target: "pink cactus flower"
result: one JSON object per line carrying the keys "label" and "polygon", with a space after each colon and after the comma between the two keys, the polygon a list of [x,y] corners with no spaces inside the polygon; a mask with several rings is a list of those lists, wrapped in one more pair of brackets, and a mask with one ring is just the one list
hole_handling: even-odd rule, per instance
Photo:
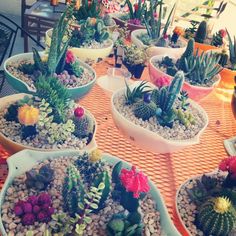
{"label": "pink cactus flower", "polygon": [[155,84],[158,88],[160,88],[164,86],[168,86],[170,83],[170,81],[168,77],[164,76],[163,77],[159,77],[161,78],[156,79]]}
{"label": "pink cactus flower", "polygon": [[67,64],[73,64],[75,62],[76,58],[73,53],[72,51],[68,50],[66,54],[66,59],[65,60]]}

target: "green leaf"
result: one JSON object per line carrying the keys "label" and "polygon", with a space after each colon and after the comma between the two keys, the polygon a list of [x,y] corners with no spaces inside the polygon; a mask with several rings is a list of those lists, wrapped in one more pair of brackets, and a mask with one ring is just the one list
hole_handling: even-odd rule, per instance
{"label": "green leaf", "polygon": [[91,202],[90,207],[94,209],[98,209],[98,205],[94,203],[92,203]]}

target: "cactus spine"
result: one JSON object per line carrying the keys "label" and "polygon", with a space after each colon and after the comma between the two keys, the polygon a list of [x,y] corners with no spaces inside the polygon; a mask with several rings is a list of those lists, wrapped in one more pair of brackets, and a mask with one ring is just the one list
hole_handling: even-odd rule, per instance
{"label": "cactus spine", "polygon": [[197,215],[197,223],[199,228],[203,231],[205,235],[224,236],[229,235],[230,232],[233,228],[235,224],[236,216],[235,211],[230,200],[224,197],[218,197],[209,200],[202,205]]}
{"label": "cactus spine", "polygon": [[138,118],[140,118],[144,120],[148,120],[150,118],[155,115],[155,112],[157,108],[156,104],[152,101],[148,103],[143,101],[139,101],[139,102],[135,104],[134,113],[134,115]]}
{"label": "cactus spine", "polygon": [[195,36],[195,41],[199,43],[204,43],[205,38],[206,40],[207,34],[207,25],[206,21],[203,21],[200,23]]}

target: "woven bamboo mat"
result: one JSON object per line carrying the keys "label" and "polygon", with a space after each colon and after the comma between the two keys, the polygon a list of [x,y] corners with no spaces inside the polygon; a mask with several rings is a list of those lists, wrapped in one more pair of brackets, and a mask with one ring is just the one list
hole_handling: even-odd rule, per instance
{"label": "woven bamboo mat", "polygon": [[[169,212],[178,229],[182,232],[180,224],[174,213],[175,193],[180,184],[187,179],[192,176],[211,171],[217,168],[219,161],[227,155],[223,145],[223,140],[232,137],[236,132],[236,125],[231,110],[230,104],[224,103],[216,98],[214,92],[202,101],[201,104],[206,111],[209,117],[209,125],[201,137],[201,144],[195,145],[173,154],[156,154],[141,149],[135,146],[127,139],[120,134],[113,122],[110,111],[110,99],[105,94],[101,88],[95,85],[88,95],[78,102],[90,110],[97,120],[98,128],[96,136],[96,141],[100,149],[105,152],[114,155],[135,165],[144,171],[156,185],[159,189],[164,199]],[[96,64],[95,69],[98,76],[105,75],[107,70],[111,65],[111,60],[109,59],[104,62]],[[3,183],[7,172],[6,165],[0,165],[0,183]],[[0,157],[5,158],[6,154],[3,148],[0,146]],[[148,80],[149,78],[147,69],[146,68],[142,78]]]}

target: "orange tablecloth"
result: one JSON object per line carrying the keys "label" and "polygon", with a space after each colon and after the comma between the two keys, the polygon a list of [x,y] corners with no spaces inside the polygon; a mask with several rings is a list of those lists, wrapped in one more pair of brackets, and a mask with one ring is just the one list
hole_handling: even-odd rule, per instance
{"label": "orange tablecloth", "polygon": [[[200,103],[206,111],[209,117],[209,124],[201,139],[201,143],[172,154],[155,154],[141,149],[135,146],[127,139],[120,134],[113,122],[110,111],[110,101],[101,88],[95,85],[91,92],[84,98],[79,103],[91,111],[97,120],[98,128],[96,136],[96,141],[100,149],[105,152],[119,157],[137,166],[144,171],[157,186],[160,190],[170,214],[179,231],[183,232],[180,224],[174,213],[175,193],[180,184],[188,178],[195,175],[214,170],[217,167],[220,160],[227,155],[223,145],[223,140],[234,136],[236,132],[236,125],[231,111],[230,104],[224,103],[218,100],[213,93]],[[110,67],[109,60],[104,61],[106,62],[98,63],[95,67],[98,76],[105,75],[108,67]],[[6,165],[1,164],[0,169],[0,184],[3,183],[7,173]],[[3,148],[0,148],[0,157],[4,158],[6,155]],[[149,79],[147,68],[143,75],[142,79]]]}

